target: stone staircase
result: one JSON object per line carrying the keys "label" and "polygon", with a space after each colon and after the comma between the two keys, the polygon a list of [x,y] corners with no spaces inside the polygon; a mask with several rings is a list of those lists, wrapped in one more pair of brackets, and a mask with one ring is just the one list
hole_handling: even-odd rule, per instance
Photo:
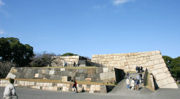
{"label": "stone staircase", "polygon": [[[115,94],[128,95],[129,94],[130,95],[143,94],[141,93],[146,94],[152,93],[153,92],[148,89],[144,87],[143,83],[140,84],[140,90],[136,91],[138,90],[131,90],[126,88],[126,79],[124,79],[118,83],[112,90],[113,91],[108,92],[111,94]],[[138,73],[131,73],[130,72],[129,77],[134,78],[138,77],[136,76],[140,74]],[[144,74],[142,74],[143,76],[141,77],[144,77]]]}

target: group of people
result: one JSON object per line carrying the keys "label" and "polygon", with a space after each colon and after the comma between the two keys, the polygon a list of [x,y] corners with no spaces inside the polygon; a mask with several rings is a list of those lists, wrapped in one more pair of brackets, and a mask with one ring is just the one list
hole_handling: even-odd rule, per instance
{"label": "group of people", "polygon": [[133,90],[139,90],[140,89],[140,85],[142,82],[142,73],[140,73],[136,74],[136,77],[130,77],[129,72],[126,79],[126,85],[128,89]]}
{"label": "group of people", "polygon": [[132,77],[126,79],[127,88],[133,90],[139,90],[141,82],[141,80],[140,79],[130,78]]}
{"label": "group of people", "polygon": [[74,67],[78,67],[79,65],[79,63],[74,62],[73,65]]}
{"label": "group of people", "polygon": [[79,63],[73,62],[73,64],[69,64],[65,61],[62,62],[64,63],[62,63],[64,67],[68,66],[69,65],[74,67],[78,67],[79,65]]}
{"label": "group of people", "polygon": [[136,66],[136,72],[138,73],[142,73],[143,71],[143,67],[141,66]]}

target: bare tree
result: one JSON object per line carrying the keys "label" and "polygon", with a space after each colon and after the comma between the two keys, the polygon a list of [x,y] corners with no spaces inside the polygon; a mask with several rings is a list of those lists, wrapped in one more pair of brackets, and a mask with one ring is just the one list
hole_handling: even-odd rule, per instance
{"label": "bare tree", "polygon": [[33,56],[32,63],[31,61],[30,66],[35,67],[41,67],[46,66],[50,66],[51,63],[53,59],[52,60],[52,56],[55,56],[55,54],[49,53],[45,53],[45,52],[42,54],[36,54],[34,58]]}
{"label": "bare tree", "polygon": [[11,68],[11,67],[15,67],[17,65],[11,62],[0,62],[0,78],[5,78],[9,72]]}

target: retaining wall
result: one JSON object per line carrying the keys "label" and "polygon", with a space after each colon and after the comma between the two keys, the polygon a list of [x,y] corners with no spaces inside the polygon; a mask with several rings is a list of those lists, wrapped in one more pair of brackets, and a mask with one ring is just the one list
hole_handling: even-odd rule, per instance
{"label": "retaining wall", "polygon": [[122,69],[126,72],[131,71],[135,71],[136,66],[141,66],[145,69],[147,68],[149,72],[153,74],[153,76],[154,76],[159,88],[178,88],[178,87],[175,81],[171,75],[164,61],[160,52],[161,51],[152,51],[150,52],[141,52],[133,53],[119,54],[115,54],[97,55],[93,55],[92,58],[92,62],[100,64],[102,66],[104,66],[114,68],[114,67],[117,68]]}
{"label": "retaining wall", "polygon": [[[78,85],[78,91],[82,91],[82,89],[87,92],[92,93],[96,92],[97,93],[107,93],[106,86],[111,86],[115,85],[116,81],[115,71],[106,67],[60,67],[15,67],[17,68],[12,67],[6,78],[12,78],[16,79],[16,81],[15,85],[20,86],[24,86],[26,87],[39,89],[46,90],[66,91],[72,91],[73,80],[76,80]],[[3,78],[0,82],[0,86],[4,86],[8,84],[8,81],[4,79]]]}
{"label": "retaining wall", "polygon": [[[70,92],[75,90],[72,88],[73,83],[69,82],[68,84],[67,82],[65,83],[57,81],[48,80],[44,81],[40,79],[36,80],[32,79],[15,79],[15,84],[13,85],[17,86],[21,86],[29,88],[30,88],[45,90],[55,91]],[[107,93],[106,89],[106,85],[100,83],[98,84],[88,83],[90,84],[80,82],[80,83],[78,82],[77,86],[78,92],[82,92],[97,93]],[[4,87],[8,85],[9,83],[10,82],[6,79],[0,79],[0,86],[4,86]]]}

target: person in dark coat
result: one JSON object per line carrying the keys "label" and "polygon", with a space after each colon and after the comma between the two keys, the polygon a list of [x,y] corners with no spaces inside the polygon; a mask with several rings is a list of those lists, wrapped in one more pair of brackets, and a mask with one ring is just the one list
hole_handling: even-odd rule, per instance
{"label": "person in dark coat", "polygon": [[138,66],[136,66],[136,73],[138,73]]}
{"label": "person in dark coat", "polygon": [[76,80],[74,80],[73,87],[75,90],[73,90],[77,92],[75,93],[78,93],[77,84]]}
{"label": "person in dark coat", "polygon": [[143,72],[143,67],[141,65],[140,70],[140,72]]}

